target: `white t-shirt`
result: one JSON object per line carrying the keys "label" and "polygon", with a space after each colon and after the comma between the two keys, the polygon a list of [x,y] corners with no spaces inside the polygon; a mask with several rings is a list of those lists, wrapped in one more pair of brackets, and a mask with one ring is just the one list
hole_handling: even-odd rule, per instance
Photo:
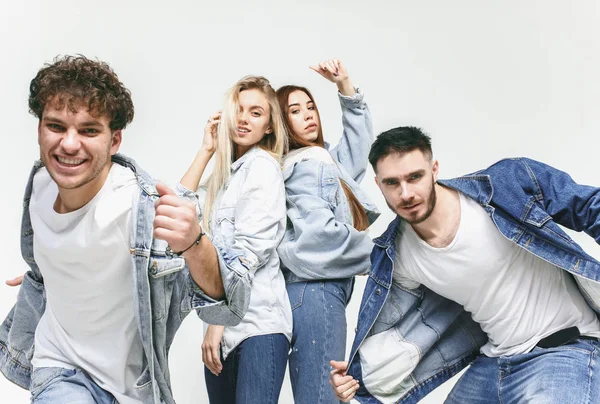
{"label": "white t-shirt", "polygon": [[577,326],[583,335],[600,337],[600,324],[596,315],[583,298],[570,274],[519,247],[504,237],[498,230],[485,210],[473,200],[460,194],[461,217],[459,227],[453,241],[445,248],[434,248],[421,239],[408,223],[403,222],[400,236],[396,240],[396,256],[394,272],[394,280],[406,286],[416,286],[415,282],[423,284],[438,294],[463,305],[489,337],[488,343],[481,348],[482,353],[490,357],[520,354],[530,351],[541,339],[561,329]]}
{"label": "white t-shirt", "polygon": [[111,393],[121,403],[140,403],[134,385],[142,370],[143,350],[134,314],[132,263],[129,250],[129,241],[132,201],[138,188],[134,173],[123,166],[113,163],[104,186],[91,201],[78,210],[63,214],[57,213],[53,208],[59,189],[44,167],[34,177],[30,208],[31,221],[34,232],[34,257],[44,279],[47,300],[46,309],[35,332],[35,349],[32,363],[34,367],[82,368],[98,386]]}

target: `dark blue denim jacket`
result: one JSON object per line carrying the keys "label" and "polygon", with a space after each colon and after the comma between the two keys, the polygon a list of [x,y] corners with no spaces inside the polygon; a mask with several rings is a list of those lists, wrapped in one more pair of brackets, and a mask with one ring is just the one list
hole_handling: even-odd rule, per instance
{"label": "dark blue denim jacket", "polygon": [[[140,191],[132,208],[132,228],[130,234],[130,248],[132,261],[135,315],[144,351],[144,368],[135,386],[143,403],[173,403],[168,362],[168,352],[176,332],[185,316],[193,309],[220,311],[211,319],[216,323],[225,324],[238,317],[233,313],[241,307],[245,298],[241,292],[243,288],[236,288],[233,283],[241,283],[239,277],[234,280],[223,277],[228,294],[227,301],[218,302],[205,295],[192,279],[183,258],[168,256],[165,252],[167,243],[153,238],[154,205],[159,196],[155,187],[155,181],[132,160],[122,155],[114,155],[113,162],[130,168],[136,175]],[[25,275],[19,291],[16,303],[0,327],[0,371],[12,382],[26,389],[30,386],[32,369],[31,360],[33,356],[35,331],[41,317],[45,310],[46,300],[43,279],[33,256],[33,233],[29,212],[29,204],[34,176],[43,164],[38,160],[31,171],[24,198],[21,237],[21,253],[30,269]],[[223,316],[223,307],[229,307],[232,314]]]}
{"label": "dark blue denim jacket", "polygon": [[[476,201],[486,210],[501,233],[518,246],[580,278],[584,282],[578,282],[582,294],[596,313],[600,313],[599,302],[592,299],[600,288],[600,262],[591,257],[562,230],[559,225],[578,231],[584,231],[600,243],[600,189],[575,183],[569,175],[545,164],[525,158],[504,159],[488,168],[460,178],[438,181],[441,185],[457,190]],[[361,385],[355,398],[362,403],[381,403],[364,387],[359,348],[366,338],[395,327],[407,342],[417,347],[419,352],[419,365],[403,380],[398,380],[399,404],[415,403],[466,366],[478,355],[480,347],[487,342],[487,337],[461,306],[434,293],[422,285],[415,289],[406,289],[392,281],[395,253],[395,241],[401,219],[397,217],[380,237],[374,240],[375,246],[371,255],[372,266],[360,307],[357,331],[349,359],[349,372]]]}

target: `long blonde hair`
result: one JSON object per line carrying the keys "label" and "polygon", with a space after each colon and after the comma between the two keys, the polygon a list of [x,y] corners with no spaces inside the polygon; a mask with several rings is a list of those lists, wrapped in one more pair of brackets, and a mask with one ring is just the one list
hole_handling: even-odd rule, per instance
{"label": "long blonde hair", "polygon": [[257,89],[264,94],[267,99],[270,110],[270,125],[273,133],[267,133],[257,145],[272,155],[277,161],[281,162],[283,154],[287,151],[287,145],[288,137],[276,93],[268,80],[261,76],[245,76],[236,83],[227,93],[216,140],[215,164],[213,172],[207,182],[207,192],[205,202],[202,227],[210,232],[210,220],[213,206],[219,191],[225,185],[231,174],[231,166],[235,157],[235,144],[230,136],[237,130],[238,123],[239,103],[239,93],[245,90]]}

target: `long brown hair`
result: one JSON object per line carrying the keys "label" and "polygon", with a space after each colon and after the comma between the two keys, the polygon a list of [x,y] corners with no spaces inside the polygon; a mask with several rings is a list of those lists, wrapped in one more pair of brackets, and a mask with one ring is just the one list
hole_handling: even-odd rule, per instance
{"label": "long brown hair", "polygon": [[[303,147],[316,146],[324,148],[324,141],[320,116],[317,105],[310,91],[304,87],[292,85],[287,85],[277,89],[277,95],[280,107],[284,117],[283,121],[289,137],[288,145],[290,151]],[[313,141],[306,140],[293,131],[289,119],[289,96],[296,91],[301,91],[305,93],[313,103],[317,117],[318,123],[318,133],[317,138]],[[369,225],[368,217],[365,210],[349,187],[340,177],[339,181],[349,204],[353,220],[353,225],[356,230],[363,231],[367,229]]]}

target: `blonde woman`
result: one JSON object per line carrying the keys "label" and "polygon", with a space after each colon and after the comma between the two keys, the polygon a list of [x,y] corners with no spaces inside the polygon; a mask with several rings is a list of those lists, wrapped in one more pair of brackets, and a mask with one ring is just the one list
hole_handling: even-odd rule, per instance
{"label": "blonde woman", "polygon": [[[208,162],[214,155],[215,159],[214,170],[205,187],[199,189],[198,196],[202,225],[218,251],[222,276],[227,278],[233,271],[241,282],[223,282],[233,288],[248,288],[242,311],[229,308],[241,321],[235,326],[209,326],[203,344],[203,358],[208,394],[211,403],[228,404],[277,403],[284,376],[292,330],[292,314],[276,249],[284,234],[286,221],[285,189],[280,166],[281,157],[286,147],[287,137],[275,91],[264,77],[248,76],[236,83],[227,94],[224,110],[211,116],[206,126],[202,145],[191,166],[180,182],[186,192],[197,189]],[[216,303],[213,310],[220,310],[225,303]],[[219,321],[223,324],[232,322]]]}

